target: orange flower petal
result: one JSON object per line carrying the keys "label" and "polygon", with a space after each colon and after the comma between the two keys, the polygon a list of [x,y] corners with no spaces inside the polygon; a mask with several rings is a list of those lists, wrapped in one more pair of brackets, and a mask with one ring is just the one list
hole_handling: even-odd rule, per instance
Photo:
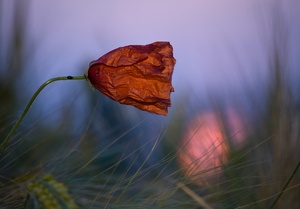
{"label": "orange flower petal", "polygon": [[132,105],[140,109],[153,113],[164,115],[168,115],[168,109],[171,105],[170,97],[170,93],[175,91],[171,83],[172,75],[176,61],[173,56],[173,49],[169,42],[156,42],[146,45],[131,45],[115,49],[96,60],[91,62],[89,68],[85,74],[85,76],[95,88],[112,99],[122,104]]}

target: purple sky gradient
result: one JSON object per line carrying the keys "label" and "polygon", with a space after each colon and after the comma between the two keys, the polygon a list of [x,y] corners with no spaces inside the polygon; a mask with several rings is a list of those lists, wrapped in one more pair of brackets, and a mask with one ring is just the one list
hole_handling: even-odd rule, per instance
{"label": "purple sky gradient", "polygon": [[[159,40],[170,41],[174,48],[174,55],[177,60],[173,77],[173,84],[175,88],[172,98],[176,101],[191,92],[197,101],[207,97],[207,93],[218,92],[228,96],[242,94],[246,87],[255,91],[256,87],[266,82],[269,75],[267,62],[274,33],[271,20],[275,6],[279,4],[280,12],[287,24],[289,36],[289,65],[292,75],[291,83],[296,83],[299,78],[300,55],[300,1],[292,0],[282,1],[260,0],[229,0],[225,1],[195,0],[184,1],[174,0],[167,0],[139,1],[135,0],[89,1],[70,0],[62,1],[57,0],[45,1],[31,0],[29,7],[29,13],[27,26],[29,39],[34,43],[34,59],[30,64],[32,71],[27,73],[32,82],[28,85],[33,92],[44,81],[53,77],[67,75],[82,75],[90,61],[94,60],[111,50],[121,46],[132,44],[147,44]],[[60,101],[71,92],[61,92],[52,98],[50,104]],[[32,72],[38,79],[32,79]]]}

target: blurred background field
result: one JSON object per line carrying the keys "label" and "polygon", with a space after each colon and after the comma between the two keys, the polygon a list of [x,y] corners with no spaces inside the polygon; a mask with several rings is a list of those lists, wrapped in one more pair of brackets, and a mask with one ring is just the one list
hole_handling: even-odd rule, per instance
{"label": "blurred background field", "polygon": [[141,1],[56,1],[42,2],[35,0],[16,1],[0,0],[0,143],[4,140],[35,90],[45,81],[52,77],[83,74],[91,61],[118,47],[131,44],[147,44],[159,40],[171,42],[177,62],[173,76],[172,106],[167,117],[152,114],[114,102],[94,89],[86,81],[67,81],[50,84],[39,96],[5,150],[0,153],[0,208],[251,208],[298,208],[300,204],[300,172],[298,168],[300,160],[300,14],[300,2],[291,0],[285,1],[246,1],[230,0],[225,2],[195,1],[184,2],[175,0],[145,2]]}

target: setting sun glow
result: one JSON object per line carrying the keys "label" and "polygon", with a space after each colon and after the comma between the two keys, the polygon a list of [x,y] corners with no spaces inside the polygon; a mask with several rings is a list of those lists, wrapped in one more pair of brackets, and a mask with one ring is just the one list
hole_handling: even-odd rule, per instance
{"label": "setting sun glow", "polygon": [[[224,133],[224,127],[222,121],[217,116],[216,112],[205,112],[193,118],[189,124],[183,139],[181,149],[180,147],[179,162],[185,174],[191,179],[195,181],[199,184],[205,184],[207,177],[212,178],[220,173],[222,169],[222,165],[227,162],[227,155],[229,148],[227,139]],[[234,112],[228,110],[227,114],[230,131],[233,136],[231,138],[236,145],[240,145],[244,138],[244,134],[240,117]]]}

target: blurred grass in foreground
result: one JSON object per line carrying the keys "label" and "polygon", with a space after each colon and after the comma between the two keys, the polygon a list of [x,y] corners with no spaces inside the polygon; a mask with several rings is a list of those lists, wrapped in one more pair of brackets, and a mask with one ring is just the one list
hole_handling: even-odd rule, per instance
{"label": "blurred grass in foreground", "polygon": [[[161,125],[158,133],[148,135],[149,128],[155,123],[154,119],[140,121],[128,119],[128,115],[119,110],[119,106],[103,98],[98,105],[94,95],[90,94],[90,108],[87,119],[82,121],[84,127],[78,130],[72,127],[73,112],[68,109],[62,109],[63,126],[59,129],[47,126],[32,118],[20,128],[5,152],[0,153],[0,208],[168,208],[270,208],[279,194],[283,191],[274,208],[297,208],[300,204],[300,171],[296,173],[284,191],[282,190],[299,162],[300,156],[300,115],[299,102],[291,96],[286,73],[286,58],[281,56],[283,47],[276,44],[281,43],[277,38],[271,51],[270,68],[271,77],[263,112],[259,108],[261,104],[256,104],[258,108],[254,110],[257,119],[251,126],[251,130],[241,147],[230,147],[228,161],[215,168],[195,173],[193,180],[185,175],[186,168],[178,165],[178,156],[183,135],[185,116],[178,113],[166,124]],[[25,29],[21,23],[26,19],[26,9],[18,4],[15,8],[15,15],[7,55],[1,57],[1,80],[0,84],[1,100],[0,140],[4,139],[24,102],[18,99],[16,78],[21,79],[22,73],[27,69],[23,61],[27,43],[24,37]],[[215,178],[207,178],[206,174],[212,169],[216,169]],[[228,140],[232,137],[224,128],[223,138]],[[226,118],[220,117],[220,124],[226,128]],[[205,186],[198,185],[202,181],[206,182]],[[144,142],[137,145],[137,141]]]}

